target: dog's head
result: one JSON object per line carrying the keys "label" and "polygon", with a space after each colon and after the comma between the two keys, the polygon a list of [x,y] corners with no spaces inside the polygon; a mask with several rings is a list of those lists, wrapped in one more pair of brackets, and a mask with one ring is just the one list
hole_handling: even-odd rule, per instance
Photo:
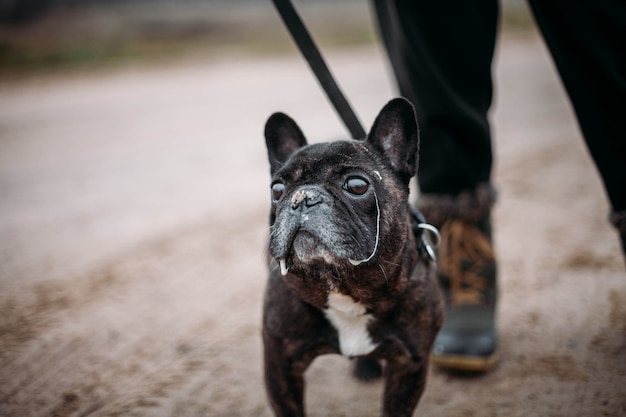
{"label": "dog's head", "polygon": [[282,275],[310,276],[325,271],[335,275],[374,265],[382,260],[393,263],[401,253],[408,237],[407,217],[409,180],[416,174],[418,146],[418,128],[413,106],[405,99],[394,99],[385,105],[377,117],[367,137],[363,140],[344,140],[309,145],[296,123],[283,113],[273,114],[266,123],[265,134],[272,177],[271,188],[270,230],[269,253],[279,264]]}

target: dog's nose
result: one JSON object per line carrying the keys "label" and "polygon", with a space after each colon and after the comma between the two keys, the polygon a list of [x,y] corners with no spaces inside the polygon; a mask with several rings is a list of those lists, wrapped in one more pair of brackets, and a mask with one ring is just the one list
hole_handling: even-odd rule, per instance
{"label": "dog's nose", "polygon": [[309,208],[321,203],[322,199],[320,193],[314,190],[310,189],[300,189],[293,194],[291,198],[291,206],[293,210],[299,209],[303,202],[305,207]]}

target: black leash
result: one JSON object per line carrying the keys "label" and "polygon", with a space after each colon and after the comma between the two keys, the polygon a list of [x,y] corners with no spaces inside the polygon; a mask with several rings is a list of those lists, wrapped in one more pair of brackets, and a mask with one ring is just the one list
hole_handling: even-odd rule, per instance
{"label": "black leash", "polygon": [[288,29],[294,41],[317,78],[321,86],[353,138],[358,139],[365,138],[366,134],[356,115],[334,79],[331,73],[308,31],[297,12],[289,0],[272,0],[275,6]]}

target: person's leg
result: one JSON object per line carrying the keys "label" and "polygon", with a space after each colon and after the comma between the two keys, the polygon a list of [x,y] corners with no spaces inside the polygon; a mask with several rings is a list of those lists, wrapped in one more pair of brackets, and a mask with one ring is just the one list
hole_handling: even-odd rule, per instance
{"label": "person's leg", "polygon": [[622,244],[625,245],[626,229],[626,3],[620,0],[603,0],[576,2],[565,0],[528,0],[534,16],[547,44],[572,103],[585,140],[602,178],[613,210],[611,220],[621,234]]}
{"label": "person's leg", "polygon": [[420,128],[421,143],[418,177],[420,192],[418,204],[429,222],[441,229],[442,243],[439,253],[440,280],[447,299],[446,319],[434,346],[433,361],[450,368],[484,370],[493,365],[497,342],[495,327],[496,281],[496,264],[491,242],[490,212],[495,199],[495,192],[490,182],[492,165],[491,137],[487,114],[492,100],[491,68],[499,16],[497,0],[484,0],[477,2],[396,1],[374,0],[380,31],[397,79],[400,93],[415,104]]}
{"label": "person's leg", "polygon": [[401,0],[394,1],[374,0],[380,31],[396,77],[401,94],[415,104],[420,125],[421,147],[418,179],[421,191],[425,193],[456,195],[490,181],[492,154],[490,130],[487,115],[492,99],[491,66],[495,43],[498,12],[498,0],[484,0],[480,2],[462,2],[411,1]]}

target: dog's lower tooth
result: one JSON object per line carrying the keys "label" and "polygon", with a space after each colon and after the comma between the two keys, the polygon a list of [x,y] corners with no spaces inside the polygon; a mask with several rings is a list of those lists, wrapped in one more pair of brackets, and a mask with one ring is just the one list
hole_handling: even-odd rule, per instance
{"label": "dog's lower tooth", "polygon": [[279,262],[281,273],[282,276],[285,276],[288,272],[289,268],[287,268],[285,259],[280,259]]}

